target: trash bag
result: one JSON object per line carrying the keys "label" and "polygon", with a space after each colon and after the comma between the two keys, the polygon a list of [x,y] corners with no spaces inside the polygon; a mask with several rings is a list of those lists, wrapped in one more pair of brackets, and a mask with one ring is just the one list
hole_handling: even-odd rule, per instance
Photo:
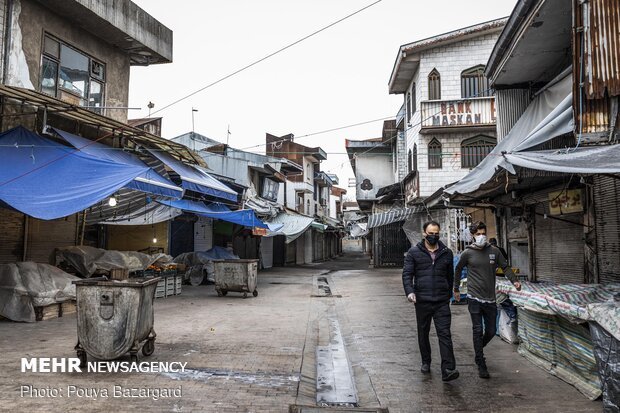
{"label": "trash bag", "polygon": [[603,400],[603,413],[620,413],[620,341],[604,329],[596,322],[590,322],[590,331],[593,343],[594,354],[596,361],[599,376],[602,384]]}

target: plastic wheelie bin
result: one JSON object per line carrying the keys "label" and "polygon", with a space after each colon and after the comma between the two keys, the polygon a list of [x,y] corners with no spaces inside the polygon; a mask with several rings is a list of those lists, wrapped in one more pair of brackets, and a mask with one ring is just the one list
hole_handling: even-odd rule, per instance
{"label": "plastic wheelie bin", "polygon": [[243,297],[247,299],[248,293],[252,293],[254,297],[258,296],[257,285],[258,260],[254,259],[225,259],[223,260],[213,260],[214,268],[215,288],[219,296],[224,296],[230,291],[243,293]]}
{"label": "plastic wheelie bin", "polygon": [[153,304],[155,292],[159,277],[133,278],[121,281],[109,280],[105,277],[100,277],[74,281],[76,286],[77,322],[77,329],[78,341],[75,348],[82,367],[86,365],[87,359],[87,354],[101,360],[113,360],[129,352],[132,362],[137,362],[137,354],[141,346],[143,356],[150,356],[154,351],[154,347],[156,334],[153,328],[154,320],[154,311]]}

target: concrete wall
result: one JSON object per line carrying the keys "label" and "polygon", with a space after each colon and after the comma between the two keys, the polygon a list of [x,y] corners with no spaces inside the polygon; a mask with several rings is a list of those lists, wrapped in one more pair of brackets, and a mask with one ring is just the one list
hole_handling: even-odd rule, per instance
{"label": "concrete wall", "polygon": [[[421,102],[428,100],[428,75],[434,68],[439,71],[441,78],[441,100],[455,100],[461,98],[461,74],[463,70],[479,65],[485,65],[500,33],[495,34],[488,34],[446,46],[434,48],[421,53],[419,69],[415,74],[409,87],[410,91],[414,82],[416,86],[416,111],[409,122],[411,126],[406,128],[406,154],[417,143],[418,163],[418,168],[420,176],[420,197],[426,197],[431,195],[442,186],[459,180],[468,173],[469,169],[461,168],[460,153],[460,144],[463,140],[480,134],[495,137],[495,131],[483,132],[438,133],[431,135],[420,135],[420,128],[421,117],[420,112]],[[443,160],[442,169],[428,169],[428,143],[435,137],[442,143]],[[402,98],[406,100],[406,95]]]}
{"label": "concrete wall", "polygon": [[[34,0],[15,0],[13,18],[12,43],[9,66],[9,74],[5,80],[7,84],[36,90],[40,90],[41,61],[43,37],[46,32],[84,53],[105,64],[106,75],[105,92],[105,105],[126,107],[128,103],[128,89],[130,72],[129,57],[124,53],[83,29],[73,22],[58,15]],[[110,110],[105,112],[106,116],[125,122],[127,121],[127,110]]]}
{"label": "concrete wall", "polygon": [[[163,222],[154,225],[154,228],[150,225],[129,226],[125,225],[108,225],[108,236],[107,249],[111,250],[126,251],[136,251],[152,247],[159,247],[163,248],[165,253],[169,253],[168,236],[168,230],[169,226],[168,222]],[[157,243],[153,243],[154,231],[156,235]]]}
{"label": "concrete wall", "polygon": [[[383,187],[394,183],[394,177],[393,172],[392,159],[390,154],[376,154],[371,152],[356,158],[356,198],[359,200],[372,200],[376,198],[376,192]],[[361,186],[365,179],[369,179],[372,185],[372,189],[368,190],[361,189]]]}

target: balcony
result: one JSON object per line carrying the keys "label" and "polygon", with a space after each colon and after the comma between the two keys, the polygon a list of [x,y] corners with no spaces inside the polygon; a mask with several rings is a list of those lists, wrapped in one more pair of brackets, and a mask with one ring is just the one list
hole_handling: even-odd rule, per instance
{"label": "balcony", "polygon": [[290,185],[290,188],[293,188],[295,192],[300,192],[310,194],[314,193],[314,186],[306,182],[294,182],[288,181],[287,185]]}
{"label": "balcony", "polygon": [[452,132],[462,130],[478,129],[483,130],[494,130],[496,126],[496,110],[494,97],[483,97],[479,98],[474,98],[453,100],[421,101],[421,116],[422,120],[421,129],[421,133]]}

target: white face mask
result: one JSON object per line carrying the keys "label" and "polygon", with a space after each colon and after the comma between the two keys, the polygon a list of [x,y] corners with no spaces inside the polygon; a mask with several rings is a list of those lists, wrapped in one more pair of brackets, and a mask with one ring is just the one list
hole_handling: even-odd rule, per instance
{"label": "white face mask", "polygon": [[479,247],[485,246],[487,242],[487,238],[486,235],[478,235],[473,238],[475,239],[474,244]]}

